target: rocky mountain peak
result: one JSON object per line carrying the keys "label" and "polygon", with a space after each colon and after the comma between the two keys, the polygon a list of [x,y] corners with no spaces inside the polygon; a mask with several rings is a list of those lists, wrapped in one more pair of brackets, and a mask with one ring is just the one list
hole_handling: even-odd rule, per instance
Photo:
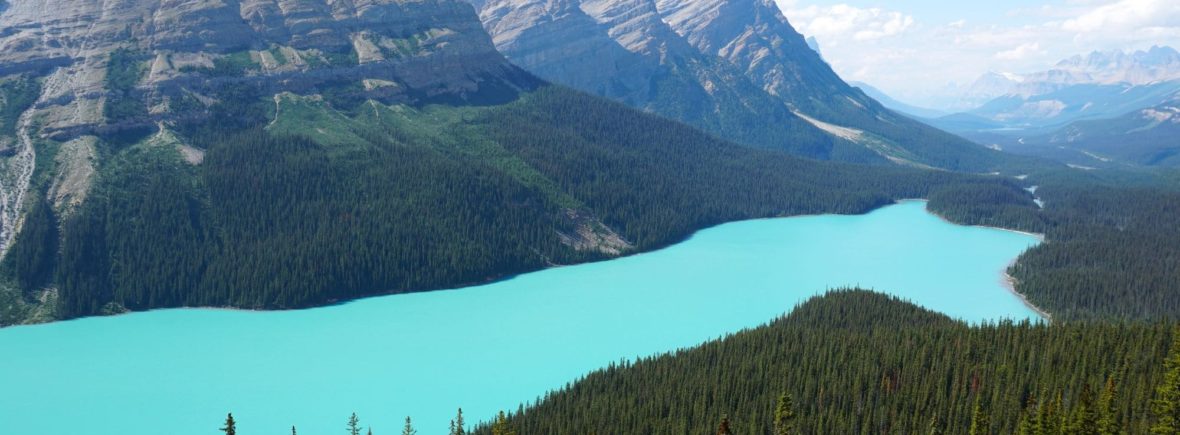
{"label": "rocky mountain peak", "polygon": [[[812,103],[817,99],[825,99],[832,94],[843,94],[862,106],[871,104],[868,99],[848,86],[793,27],[772,0],[656,0],[665,21],[704,53],[716,55],[743,69],[748,77],[771,94],[784,98],[805,111],[821,111]],[[842,100],[838,105],[848,103]]]}
{"label": "rocky mountain peak", "polygon": [[1088,79],[1084,81],[1080,80],[1074,83],[1099,83],[1103,84],[1122,83],[1137,85],[1166,80],[1180,79],[1180,54],[1175,49],[1165,46],[1154,46],[1149,49],[1130,52],[1121,50],[1101,51],[1094,51],[1086,55],[1077,55],[1058,62],[1053,69],[1069,72]]}
{"label": "rocky mountain peak", "polygon": [[[610,98],[681,121],[742,143],[789,150],[813,158],[837,158],[851,161],[908,164],[939,159],[932,153],[924,157],[896,145],[916,136],[937,137],[939,133],[891,111],[843,81],[794,28],[772,0],[469,0],[480,10],[480,16],[498,48],[515,63],[545,79]],[[957,147],[974,147],[956,138],[945,138]]]}

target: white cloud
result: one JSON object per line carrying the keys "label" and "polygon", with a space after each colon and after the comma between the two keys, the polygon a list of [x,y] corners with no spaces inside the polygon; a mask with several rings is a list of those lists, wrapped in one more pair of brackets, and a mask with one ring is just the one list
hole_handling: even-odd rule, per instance
{"label": "white cloud", "polygon": [[1040,2],[1000,1],[1014,6],[1006,15],[1002,9],[992,15],[973,13],[979,6],[967,7],[951,2],[923,9],[901,10],[852,6],[853,0],[775,0],[792,24],[804,35],[816,37],[824,48],[825,59],[846,79],[864,81],[906,100],[934,105],[947,103],[934,98],[946,94],[945,85],[970,83],[987,71],[1032,72],[1048,69],[1062,59],[1096,50],[1142,49],[1155,45],[1170,45],[1180,49],[1180,0],[1047,0]]}
{"label": "white cloud", "polygon": [[1043,54],[1039,43],[1033,42],[1022,44],[1012,49],[999,52],[995,54],[995,59],[1008,60],[1022,60],[1034,55]]}
{"label": "white cloud", "polygon": [[802,33],[823,38],[834,38],[849,37],[856,41],[868,41],[902,34],[914,24],[914,18],[909,15],[877,8],[859,8],[845,4],[839,4],[828,6],[810,6],[799,9],[792,8],[794,2],[787,2],[779,0],[780,7],[784,9],[794,25]]}
{"label": "white cloud", "polygon": [[1156,27],[1180,28],[1180,3],[1175,0],[1120,0],[1115,2],[1097,7],[1076,17],[1068,19],[1061,25],[1064,30],[1072,32],[1094,32],[1107,33]]}

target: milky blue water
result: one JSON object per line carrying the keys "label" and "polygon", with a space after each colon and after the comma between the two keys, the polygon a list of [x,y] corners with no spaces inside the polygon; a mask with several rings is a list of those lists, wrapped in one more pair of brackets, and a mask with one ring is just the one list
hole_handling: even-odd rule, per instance
{"label": "milky blue water", "polygon": [[816,216],[731,223],[699,232],[687,241],[663,250],[600,263],[551,269],[492,284],[456,290],[373,298],[331,307],[285,312],[245,312],[221,310],[172,310],[0,329],[0,434],[123,434],[217,434],[226,412],[233,411],[241,435],[284,434],[295,424],[302,435],[343,435],[347,416],[354,411],[379,435],[399,433],[402,418],[411,415],[422,435],[444,434],[457,407],[462,406],[469,421],[486,419],[499,409],[515,410],[517,406],[613,361],[689,346],[771,320],[811,296],[839,286],[860,286],[894,294],[961,319],[1035,318],[1036,314],[1002,286],[1001,272],[1022,251],[1038,242],[1034,237],[992,229],[951,225],[925,212],[923,202],[907,202],[860,216]]}

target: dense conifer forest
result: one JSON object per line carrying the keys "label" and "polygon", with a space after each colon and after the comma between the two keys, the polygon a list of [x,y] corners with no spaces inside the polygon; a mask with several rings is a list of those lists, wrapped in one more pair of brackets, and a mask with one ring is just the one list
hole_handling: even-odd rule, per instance
{"label": "dense conifer forest", "polygon": [[1180,319],[1180,301],[1175,296],[1180,289],[1180,189],[1173,172],[1110,172],[1091,173],[1073,170],[1056,170],[1030,176],[1026,183],[1039,186],[1035,193],[1045,202],[1043,210],[1024,200],[1025,192],[998,185],[967,185],[931,195],[930,209],[957,222],[995,226],[1043,233],[1048,241],[1021,256],[1009,273],[1018,281],[1018,289],[1037,305],[1053,314],[1055,319]]}
{"label": "dense conifer forest", "polygon": [[[782,394],[792,398],[795,433],[814,434],[1081,434],[1148,433],[1162,418],[1153,408],[1166,409],[1175,374],[1164,376],[1166,368],[1179,369],[1175,362],[1164,363],[1174,337],[1171,325],[1162,323],[1076,323],[1032,324],[1019,321],[971,326],[883,295],[861,291],[840,291],[805,302],[781,320],[691,349],[608,367],[591,374],[508,419],[523,434],[560,433],[680,434],[716,432],[724,415],[733,434],[775,434],[776,408]],[[475,433],[489,434],[486,426]]]}

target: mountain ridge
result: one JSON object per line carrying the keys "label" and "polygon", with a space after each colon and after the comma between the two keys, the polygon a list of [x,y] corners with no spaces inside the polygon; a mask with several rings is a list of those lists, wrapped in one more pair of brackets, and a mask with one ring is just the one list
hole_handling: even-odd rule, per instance
{"label": "mountain ridge", "polygon": [[[514,62],[540,77],[675,119],[747,145],[782,150],[817,159],[991,172],[1012,161],[1007,157],[888,110],[862,92],[843,82],[790,24],[771,0],[718,0],[696,1],[670,0],[483,0],[473,2],[498,48]],[[607,48],[602,53],[588,50],[588,43]],[[662,50],[649,50],[653,43]]]}

